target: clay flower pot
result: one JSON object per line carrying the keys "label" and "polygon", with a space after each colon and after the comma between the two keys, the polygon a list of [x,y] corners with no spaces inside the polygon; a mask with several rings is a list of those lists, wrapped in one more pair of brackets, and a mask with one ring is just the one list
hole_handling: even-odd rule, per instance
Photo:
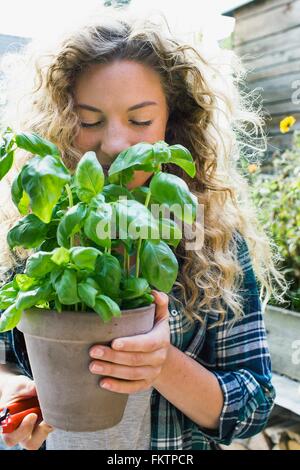
{"label": "clay flower pot", "polygon": [[117,393],[102,389],[99,385],[100,376],[92,374],[89,369],[89,364],[92,360],[89,354],[89,350],[93,344],[109,345],[114,338],[136,335],[149,332],[153,327],[155,311],[155,303],[145,307],[122,311],[122,316],[105,323],[101,319],[95,312],[84,312],[64,311],[60,313],[50,310],[35,308],[23,312],[21,320],[17,327],[24,335],[29,358],[40,404],[44,420],[53,427],[67,431],[90,432],[112,427],[121,421],[129,395]]}

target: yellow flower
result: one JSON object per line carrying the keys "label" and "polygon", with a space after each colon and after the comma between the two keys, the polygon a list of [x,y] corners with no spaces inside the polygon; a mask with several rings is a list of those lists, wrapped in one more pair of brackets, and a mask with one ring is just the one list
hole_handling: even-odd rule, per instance
{"label": "yellow flower", "polygon": [[251,174],[256,172],[258,168],[259,167],[255,164],[249,164],[248,167],[248,172]]}
{"label": "yellow flower", "polygon": [[280,121],[280,131],[283,133],[287,133],[294,124],[295,124],[296,120],[293,116],[289,116]]}

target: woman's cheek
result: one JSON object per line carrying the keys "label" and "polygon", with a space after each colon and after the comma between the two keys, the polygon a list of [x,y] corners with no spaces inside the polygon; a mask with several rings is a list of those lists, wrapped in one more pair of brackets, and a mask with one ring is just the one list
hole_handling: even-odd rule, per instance
{"label": "woman's cheek", "polygon": [[97,136],[93,137],[92,134],[85,132],[85,130],[80,129],[78,134],[77,135],[74,139],[74,145],[80,152],[84,153],[96,147],[99,139],[98,140]]}
{"label": "woman's cheek", "polygon": [[150,172],[147,172],[138,170],[134,172],[134,176],[133,180],[128,183],[127,186],[128,189],[131,190],[138,187],[143,186],[151,176],[154,173]]}

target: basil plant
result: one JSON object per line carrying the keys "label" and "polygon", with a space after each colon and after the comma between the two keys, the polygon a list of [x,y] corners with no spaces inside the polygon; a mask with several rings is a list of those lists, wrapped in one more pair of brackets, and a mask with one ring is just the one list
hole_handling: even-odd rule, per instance
{"label": "basil plant", "polygon": [[[178,275],[178,263],[173,251],[182,239],[182,231],[175,219],[187,224],[192,224],[196,217],[197,199],[182,179],[161,170],[163,163],[171,163],[179,166],[191,177],[195,177],[195,164],[189,151],[181,145],[169,145],[162,140],[153,144],[142,142],[122,151],[113,162],[106,177],[94,151],[84,153],[73,174],[65,167],[57,146],[33,133],[15,133],[8,127],[0,139],[0,180],[13,166],[15,150],[19,148],[32,154],[15,178],[11,190],[11,198],[22,216],[6,235],[9,248],[21,247],[31,250],[22,273],[16,274],[12,280],[0,288],[0,332],[11,330],[17,325],[24,310],[32,307],[57,310],[95,311],[105,323],[121,315],[121,309],[133,309],[153,303],[154,298],[151,294],[152,288],[169,293]],[[153,172],[149,185],[128,190],[127,186],[136,170]],[[160,209],[154,215],[150,207],[165,208],[170,216],[165,218]],[[135,262],[131,268],[131,256]]]}

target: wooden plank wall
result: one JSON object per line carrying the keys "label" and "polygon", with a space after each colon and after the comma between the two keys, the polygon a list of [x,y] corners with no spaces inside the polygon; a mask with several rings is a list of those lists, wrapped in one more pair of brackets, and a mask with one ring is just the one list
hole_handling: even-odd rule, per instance
{"label": "wooden plank wall", "polygon": [[251,90],[259,89],[262,94],[264,107],[271,117],[268,121],[268,131],[269,139],[268,154],[271,155],[277,149],[282,150],[291,145],[292,139],[292,132],[285,134],[280,133],[279,124],[281,119],[288,115],[296,116],[297,122],[293,129],[300,129],[300,0],[257,0],[252,3],[238,9],[234,13],[236,20],[236,27],[234,35],[234,47],[249,71],[248,76],[248,85]]}

